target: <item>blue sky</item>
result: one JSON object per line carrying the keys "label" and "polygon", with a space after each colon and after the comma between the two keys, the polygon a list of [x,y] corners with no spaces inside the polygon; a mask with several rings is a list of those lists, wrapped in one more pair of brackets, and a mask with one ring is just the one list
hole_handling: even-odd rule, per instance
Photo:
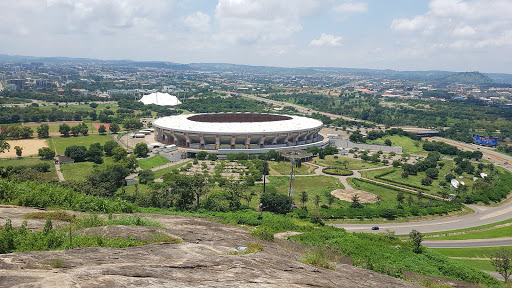
{"label": "blue sky", "polygon": [[3,0],[0,16],[0,53],[22,55],[84,57],[104,59],[161,60],[183,63],[202,62],[222,62],[240,64],[295,67],[318,66],[411,70],[440,70],[496,72],[512,73],[512,59],[509,55],[512,47],[512,0],[506,0],[196,0]]}

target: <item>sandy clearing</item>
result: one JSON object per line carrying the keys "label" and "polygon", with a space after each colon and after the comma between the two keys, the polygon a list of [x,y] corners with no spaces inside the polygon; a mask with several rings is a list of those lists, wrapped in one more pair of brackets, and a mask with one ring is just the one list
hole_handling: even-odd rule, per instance
{"label": "sandy clearing", "polygon": [[362,203],[375,203],[377,199],[375,194],[368,192],[359,190],[349,189],[339,189],[331,192],[331,194],[341,200],[351,202],[354,195],[358,195],[359,197],[359,201]]}
{"label": "sandy clearing", "polygon": [[48,147],[46,141],[42,139],[26,139],[24,140],[10,140],[6,141],[11,145],[9,151],[4,151],[4,153],[0,153],[0,158],[10,158],[17,157],[16,152],[14,148],[15,146],[19,146],[23,148],[22,152],[22,156],[29,156],[38,154],[38,149],[44,147]]}

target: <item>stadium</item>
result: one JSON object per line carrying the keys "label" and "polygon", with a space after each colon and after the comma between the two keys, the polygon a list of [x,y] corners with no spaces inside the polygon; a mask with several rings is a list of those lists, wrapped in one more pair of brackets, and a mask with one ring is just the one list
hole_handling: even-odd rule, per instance
{"label": "stadium", "polygon": [[172,144],[191,149],[207,150],[219,154],[245,152],[250,154],[263,153],[271,149],[304,149],[310,146],[324,147],[327,143],[325,139],[319,132],[322,127],[322,122],[310,118],[298,116],[275,114],[245,113],[213,113],[211,114],[192,114],[163,117],[155,120],[152,125],[155,130],[155,140],[168,145]]}

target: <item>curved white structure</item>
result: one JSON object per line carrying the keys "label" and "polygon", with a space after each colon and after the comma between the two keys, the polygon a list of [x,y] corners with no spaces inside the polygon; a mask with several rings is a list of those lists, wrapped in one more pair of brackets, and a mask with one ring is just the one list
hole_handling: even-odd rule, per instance
{"label": "curved white structure", "polygon": [[185,147],[197,149],[217,150],[228,149],[247,149],[280,148],[292,146],[299,146],[319,142],[324,139],[318,133],[322,127],[322,122],[309,118],[297,116],[274,114],[242,113],[213,113],[211,114],[194,114],[170,116],[157,119],[152,123],[155,130],[155,140],[167,144],[175,144],[180,147]]}

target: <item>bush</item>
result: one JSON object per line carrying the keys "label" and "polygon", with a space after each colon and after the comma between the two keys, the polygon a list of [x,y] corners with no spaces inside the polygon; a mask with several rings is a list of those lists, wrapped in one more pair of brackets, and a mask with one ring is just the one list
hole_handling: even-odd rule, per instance
{"label": "bush", "polygon": [[353,172],[351,170],[347,170],[336,167],[327,167],[322,169],[322,172],[327,174],[332,175],[348,176],[353,175]]}
{"label": "bush", "polygon": [[274,231],[273,231],[266,227],[262,226],[261,226],[256,229],[251,231],[251,235],[255,237],[256,238],[267,241],[274,242]]}
{"label": "bush", "polygon": [[268,191],[271,189],[267,189],[267,191],[261,195],[260,201],[261,205],[260,209],[264,211],[268,211],[277,213],[284,214],[288,213],[291,209],[292,202],[291,198],[286,195],[282,194],[278,194],[274,191]]}

